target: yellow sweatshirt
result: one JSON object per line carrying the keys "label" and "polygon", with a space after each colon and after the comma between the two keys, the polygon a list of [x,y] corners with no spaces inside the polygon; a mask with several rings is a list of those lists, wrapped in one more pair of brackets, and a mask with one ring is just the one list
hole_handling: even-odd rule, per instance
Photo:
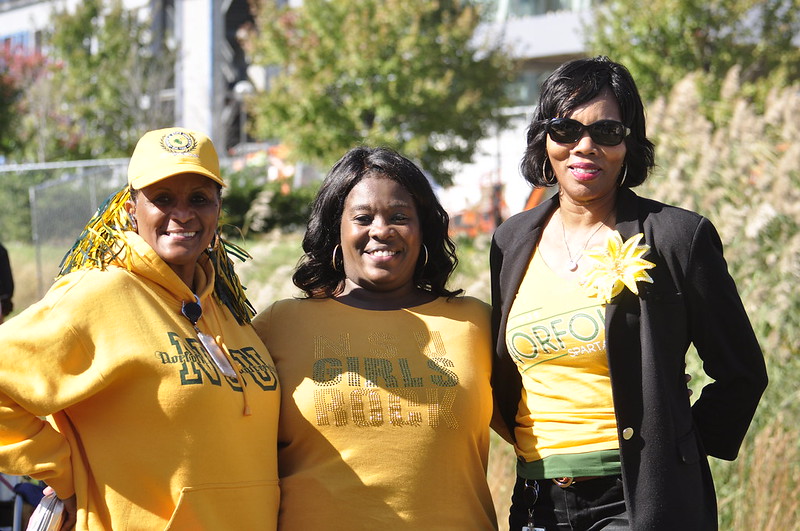
{"label": "yellow sweatshirt", "polygon": [[[276,456],[277,422],[280,392],[272,359],[250,325],[240,326],[230,312],[213,298],[213,269],[204,256],[195,271],[195,286],[204,312],[197,326],[208,335],[219,336],[239,368],[239,380],[224,377],[199,347],[196,332],[181,312],[182,301],[194,301],[193,293],[140,237],[129,232],[131,271],[122,267],[74,272],[57,281],[43,299],[0,327],[0,471],[11,474],[33,476],[50,484],[62,499],[77,494],[77,529],[275,529],[279,498]],[[252,414],[244,415],[245,403]],[[49,415],[51,423],[39,419]]]}
{"label": "yellow sweatshirt", "polygon": [[279,434],[280,448],[281,502],[279,526],[282,531],[325,529],[368,530],[486,530],[498,527],[486,478],[492,398],[490,385],[491,347],[488,305],[468,296],[449,302],[444,298],[413,308],[395,311],[369,311],[350,307],[331,299],[278,301],[254,319],[254,326],[272,353],[282,382],[282,402]]}

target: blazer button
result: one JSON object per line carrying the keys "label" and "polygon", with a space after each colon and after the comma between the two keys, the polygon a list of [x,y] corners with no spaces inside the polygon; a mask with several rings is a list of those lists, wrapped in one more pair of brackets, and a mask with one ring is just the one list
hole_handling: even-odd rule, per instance
{"label": "blazer button", "polygon": [[624,440],[629,440],[633,437],[634,433],[634,432],[633,428],[629,427],[625,427],[622,432],[622,436]]}

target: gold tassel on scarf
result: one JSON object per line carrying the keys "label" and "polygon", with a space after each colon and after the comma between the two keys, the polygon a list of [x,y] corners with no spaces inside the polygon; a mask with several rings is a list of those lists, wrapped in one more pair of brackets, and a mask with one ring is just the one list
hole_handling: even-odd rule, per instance
{"label": "gold tassel on scarf", "polygon": [[218,234],[212,247],[208,251],[215,273],[215,287],[214,294],[232,313],[239,324],[249,323],[255,314],[255,310],[247,298],[243,287],[234,269],[234,265],[229,256],[238,258],[242,262],[253,258],[245,250],[238,246],[221,238]]}
{"label": "gold tassel on scarf", "polygon": [[125,203],[130,199],[129,187],[127,185],[107,198],[87,224],[82,232],[72,247],[65,255],[59,265],[60,269],[56,279],[74,271],[95,268],[103,270],[125,250],[126,246],[122,234],[127,230],[132,230],[131,222],[124,207]]}

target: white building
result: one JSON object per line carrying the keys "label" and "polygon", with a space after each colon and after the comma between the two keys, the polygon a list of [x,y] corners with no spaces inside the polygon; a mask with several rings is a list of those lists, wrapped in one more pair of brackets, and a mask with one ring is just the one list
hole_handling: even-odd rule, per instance
{"label": "white building", "polygon": [[461,168],[455,177],[455,185],[439,194],[443,203],[450,214],[477,208],[485,216],[490,215],[491,188],[501,185],[503,190],[504,216],[523,210],[532,189],[519,173],[519,164],[525,148],[526,131],[533,108],[537,101],[541,83],[561,62],[585,56],[583,27],[591,13],[592,0],[482,0],[491,7],[496,16],[487,31],[500,36],[512,55],[522,66],[520,76],[511,89],[519,105],[506,111],[514,117],[509,127],[482,141],[472,163]]}

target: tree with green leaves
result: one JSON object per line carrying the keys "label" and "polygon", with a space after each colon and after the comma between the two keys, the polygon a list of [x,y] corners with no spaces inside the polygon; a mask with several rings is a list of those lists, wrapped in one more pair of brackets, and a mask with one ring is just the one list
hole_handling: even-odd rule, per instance
{"label": "tree with green leaves", "polygon": [[514,70],[511,61],[499,44],[479,41],[475,33],[482,16],[477,3],[459,0],[305,0],[299,8],[279,7],[275,0],[263,0],[257,7],[257,34],[248,42],[255,63],[276,68],[266,90],[250,100],[256,136],[286,143],[295,158],[328,167],[349,149],[359,144],[391,146],[417,161],[441,183],[450,182],[455,164],[470,161],[478,141],[504,122],[501,109],[509,103],[504,89]]}
{"label": "tree with green leaves", "polygon": [[0,154],[5,154],[10,152],[15,141],[14,130],[14,122],[16,118],[16,103],[20,95],[20,90],[16,80],[11,73],[13,56],[7,50],[0,50]]}
{"label": "tree with green leaves", "polygon": [[770,88],[789,84],[800,78],[800,49],[796,40],[800,32],[800,0],[719,0],[708,2],[689,0],[651,0],[645,7],[639,0],[610,0],[600,4],[595,13],[596,17],[589,35],[589,47],[592,53],[605,55],[626,65],[631,71],[644,98],[651,101],[661,96],[689,73],[696,72],[705,97],[713,99],[730,69],[738,65],[743,86],[742,93],[762,104]]}
{"label": "tree with green leaves", "polygon": [[125,9],[120,0],[86,0],[77,4],[72,11],[56,10],[51,17],[50,32],[45,35],[47,67],[34,78],[26,80],[24,111],[21,121],[21,159],[27,161],[45,161],[128,156],[137,140],[145,130],[168,125],[173,114],[171,103],[162,99],[162,92],[173,84],[174,54],[159,43],[150,41],[152,33],[149,21],[141,20],[137,12]]}

